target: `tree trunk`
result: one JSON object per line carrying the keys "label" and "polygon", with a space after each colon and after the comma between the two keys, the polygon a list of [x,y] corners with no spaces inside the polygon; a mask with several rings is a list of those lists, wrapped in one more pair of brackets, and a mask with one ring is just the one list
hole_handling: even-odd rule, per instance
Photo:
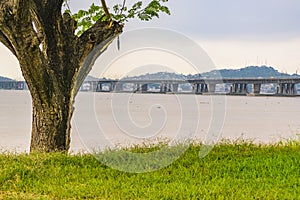
{"label": "tree trunk", "polygon": [[73,111],[73,100],[70,96],[69,91],[64,92],[62,91],[58,91],[54,94],[56,95],[55,101],[47,99],[42,102],[50,102],[46,104],[41,103],[40,99],[36,98],[32,98],[32,118],[33,116],[32,127],[31,144],[30,148],[31,152],[36,152],[34,151],[43,152],[49,152],[56,151],[65,152],[69,149],[70,143],[71,120]]}

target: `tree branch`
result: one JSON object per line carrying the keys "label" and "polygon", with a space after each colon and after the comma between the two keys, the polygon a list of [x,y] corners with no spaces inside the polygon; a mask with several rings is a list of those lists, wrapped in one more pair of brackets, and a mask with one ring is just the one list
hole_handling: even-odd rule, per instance
{"label": "tree branch", "polygon": [[[66,80],[70,70],[74,66],[70,66],[70,59],[75,50],[74,47],[77,42],[77,37],[74,33],[76,28],[76,24],[75,22],[68,13],[62,14],[61,9],[64,0],[47,0],[43,1],[39,0],[32,0],[34,5],[32,10],[33,20],[37,26],[38,34],[43,37],[39,37],[42,41],[43,53],[47,59],[52,61],[52,70],[57,74],[64,74],[65,77],[60,76],[56,78],[66,79]],[[57,63],[69,63],[64,65],[57,65]],[[68,51],[68,54],[64,53]]]}
{"label": "tree branch", "polygon": [[28,48],[38,48],[39,42],[36,33],[33,28],[31,17],[29,10],[29,6],[28,0],[16,0],[12,1],[6,0],[2,0],[4,1],[0,1],[0,6],[1,10],[0,15],[0,40],[18,59],[22,59],[22,51],[28,51],[27,47]]}
{"label": "tree branch", "polygon": [[79,57],[80,55],[81,61],[84,61],[85,57],[92,51],[94,47],[105,41],[112,36],[116,36],[120,34],[122,32],[123,26],[118,23],[119,22],[113,22],[110,26],[110,22],[107,22],[99,20],[89,29],[82,34],[79,39],[80,52]]}
{"label": "tree branch", "polygon": [[111,23],[109,22],[104,22],[99,20],[88,30],[81,35],[79,39],[79,47],[81,47],[79,52],[80,58],[79,68],[77,69],[76,84],[76,88],[75,92],[77,93],[81,84],[82,84],[85,78],[88,74],[92,68],[95,61],[106,49],[113,40],[121,34],[123,26],[116,22]]}
{"label": "tree branch", "polygon": [[2,42],[15,56],[16,54],[16,52],[12,43],[13,41],[15,44],[15,40],[13,40],[13,37],[8,37],[12,35],[6,34],[9,33],[12,31],[10,27],[11,24],[13,24],[13,2],[6,0],[2,0],[4,1],[0,1],[0,42]]}
{"label": "tree branch", "polygon": [[4,44],[15,56],[17,56],[16,52],[12,44],[11,43],[3,33],[0,29],[0,42]]}
{"label": "tree branch", "polygon": [[89,73],[94,65],[95,62],[100,55],[102,55],[107,48],[113,41],[118,36],[114,35],[115,36],[112,36],[95,47],[85,59],[85,60],[80,69],[76,78],[75,95],[79,91],[80,87],[84,81],[86,77]]}
{"label": "tree branch", "polygon": [[107,6],[105,0],[101,0],[102,7],[108,20],[110,21],[111,20],[111,16]]}
{"label": "tree branch", "polygon": [[[5,44],[6,47],[12,51],[19,61],[21,70],[24,77],[30,87],[32,92],[42,94],[46,89],[49,86],[46,84],[37,85],[37,82],[43,78],[47,72],[46,68],[41,67],[46,63],[39,46],[40,43],[36,32],[34,29],[32,22],[33,22],[32,17],[30,11],[30,6],[32,6],[32,0],[5,0],[0,2],[0,34],[1,42]],[[35,87],[31,86],[35,85]]]}
{"label": "tree branch", "polygon": [[125,8],[126,2],[126,0],[123,0],[123,4],[121,9],[121,13],[119,14],[122,14]]}

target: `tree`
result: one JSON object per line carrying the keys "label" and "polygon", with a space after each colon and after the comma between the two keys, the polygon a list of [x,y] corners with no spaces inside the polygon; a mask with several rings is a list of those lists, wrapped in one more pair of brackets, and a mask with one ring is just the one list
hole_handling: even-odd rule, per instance
{"label": "tree", "polygon": [[143,20],[150,20],[154,17],[158,17],[160,12],[169,13],[168,8],[162,5],[168,0],[153,0],[144,7],[141,1],[137,2],[130,8],[126,8],[126,0],[124,0],[119,4],[114,6],[112,12],[107,6],[105,0],[101,0],[101,6],[91,5],[90,9],[86,11],[82,10],[72,16],[68,10],[64,10],[64,4],[69,3],[63,0],[0,0],[0,40],[12,53],[18,59],[23,76],[26,81],[32,97],[32,111],[33,119],[32,124],[31,147],[31,151],[49,152],[56,151],[67,151],[69,148],[70,140],[71,120],[73,112],[74,99],[77,94],[82,83],[92,68],[94,62],[105,50],[113,40],[121,34],[125,23],[131,18],[137,17]]}

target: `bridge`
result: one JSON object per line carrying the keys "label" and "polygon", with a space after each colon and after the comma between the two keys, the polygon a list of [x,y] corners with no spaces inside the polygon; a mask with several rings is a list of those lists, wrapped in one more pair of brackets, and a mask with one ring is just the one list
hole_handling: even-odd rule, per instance
{"label": "bridge", "polygon": [[[115,80],[102,79],[98,81],[85,81],[81,87],[80,91],[107,92],[111,92],[150,93],[159,93],[163,94],[167,93],[182,94],[215,94],[238,95],[262,95],[285,96],[300,96],[300,77],[293,78],[207,78],[188,80]],[[24,81],[0,81],[0,89],[17,90],[27,90],[28,88]],[[263,90],[265,85],[273,85],[272,92],[266,93]]]}
{"label": "bridge", "polygon": [[27,85],[25,81],[0,81],[0,89],[7,90],[26,90],[28,89]]}
{"label": "bridge", "polygon": [[[298,88],[300,85],[300,78],[295,78],[206,78],[191,80],[100,80],[97,84],[95,91],[98,92],[126,92],[149,93],[172,93],[209,94],[221,94],[234,95],[261,95],[263,86],[272,84],[274,86],[273,91],[270,95],[287,96],[298,96],[300,92],[300,87]],[[224,88],[223,92],[220,88]]]}

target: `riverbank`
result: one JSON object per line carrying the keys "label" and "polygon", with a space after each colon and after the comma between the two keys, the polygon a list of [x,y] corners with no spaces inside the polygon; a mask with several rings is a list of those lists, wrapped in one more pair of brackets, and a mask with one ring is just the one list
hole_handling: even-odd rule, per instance
{"label": "riverbank", "polygon": [[[135,174],[117,171],[106,166],[97,161],[92,155],[39,154],[23,155],[0,155],[0,199],[298,199],[300,191],[300,142],[290,142],[286,144],[267,145],[241,144],[221,144],[217,146],[205,157],[200,160],[199,155],[200,145],[191,146],[179,159],[163,169],[148,173]],[[149,151],[149,149],[139,149],[138,152]]]}

